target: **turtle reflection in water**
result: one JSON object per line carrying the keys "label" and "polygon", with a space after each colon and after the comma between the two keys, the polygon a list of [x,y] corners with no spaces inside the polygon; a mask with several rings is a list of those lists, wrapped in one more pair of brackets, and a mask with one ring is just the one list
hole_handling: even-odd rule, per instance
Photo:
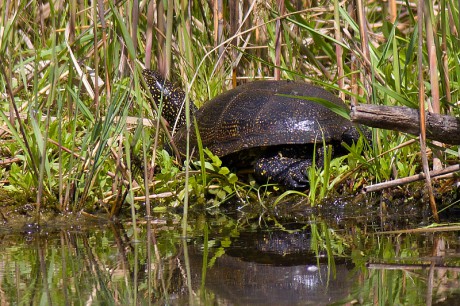
{"label": "turtle reflection in water", "polygon": [[[315,145],[318,153],[322,152],[321,146],[324,142],[333,146],[334,157],[345,154],[340,142],[351,144],[359,138],[359,133],[352,123],[314,100],[324,100],[346,110],[346,106],[342,100],[321,88],[309,84],[290,81],[271,81],[267,80],[247,83],[224,93],[205,103],[199,110],[191,102],[191,113],[195,116],[203,146],[208,148],[230,166],[243,167],[252,166],[259,183],[276,182],[290,188],[306,188],[309,182],[306,169],[312,165]],[[185,112],[183,106],[185,94],[182,90],[174,87],[169,81],[165,81],[156,71],[145,69],[143,74],[154,99],[159,103],[162,98],[163,106],[162,115],[171,126],[177,122],[178,131],[173,139],[179,150],[183,155],[186,145]],[[278,94],[300,96],[313,98],[309,100],[282,96]],[[196,145],[196,136],[192,131],[191,136],[192,147]],[[318,166],[322,166],[321,153],[316,158]]]}

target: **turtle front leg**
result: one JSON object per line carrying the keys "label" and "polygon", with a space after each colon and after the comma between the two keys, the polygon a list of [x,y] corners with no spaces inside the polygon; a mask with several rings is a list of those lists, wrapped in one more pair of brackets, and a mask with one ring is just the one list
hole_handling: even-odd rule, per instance
{"label": "turtle front leg", "polygon": [[312,159],[305,159],[282,156],[280,153],[269,157],[262,157],[255,161],[254,169],[256,178],[261,182],[265,182],[269,181],[276,182],[292,189],[299,189],[309,187],[309,181],[306,169],[312,165]]}

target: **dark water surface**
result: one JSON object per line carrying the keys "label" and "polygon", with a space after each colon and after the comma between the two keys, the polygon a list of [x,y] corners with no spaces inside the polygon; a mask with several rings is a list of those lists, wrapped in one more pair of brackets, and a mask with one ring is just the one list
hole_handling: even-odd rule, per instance
{"label": "dark water surface", "polygon": [[217,213],[204,213],[190,219],[187,239],[182,239],[178,215],[155,216],[150,227],[142,219],[135,227],[130,223],[82,222],[72,225],[52,222],[40,227],[31,225],[15,228],[8,224],[0,225],[0,305],[252,305],[350,305],[359,304],[404,305],[458,305],[460,298],[460,242],[458,229],[453,228],[440,232],[421,231],[413,232],[381,233],[398,227],[420,227],[424,220],[405,216],[396,221],[350,211],[347,216],[332,214],[322,218],[318,214],[278,218],[272,215],[232,215]]}

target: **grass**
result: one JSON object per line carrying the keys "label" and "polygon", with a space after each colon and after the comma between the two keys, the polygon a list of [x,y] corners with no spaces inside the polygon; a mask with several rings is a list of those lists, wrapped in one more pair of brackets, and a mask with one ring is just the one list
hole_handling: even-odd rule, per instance
{"label": "grass", "polygon": [[[0,40],[0,60],[2,64],[0,78],[0,135],[2,164],[0,183],[2,188],[34,198],[37,210],[44,206],[54,207],[61,211],[87,211],[106,210],[110,216],[119,214],[124,202],[130,204],[133,219],[142,201],[154,209],[194,199],[188,204],[217,205],[232,195],[258,198],[263,190],[280,194],[275,188],[242,183],[211,153],[202,154],[197,167],[201,171],[184,173],[184,165],[176,162],[162,147],[167,140],[159,130],[160,125],[142,83],[141,68],[152,66],[167,74],[186,90],[188,98],[198,106],[232,86],[233,81],[242,82],[248,79],[268,78],[280,73],[282,79],[306,80],[340,94],[349,103],[368,103],[417,107],[421,98],[424,104],[447,114],[458,115],[460,64],[458,60],[460,23],[458,2],[443,0],[434,3],[426,1],[420,42],[417,24],[417,1],[397,3],[393,21],[387,19],[388,8],[378,1],[345,8],[336,0],[326,5],[299,9],[289,1],[281,12],[274,1],[242,8],[244,15],[237,15],[239,2],[225,2],[221,12],[222,20],[212,18],[213,8],[195,1],[185,2],[163,1],[156,3],[120,1],[116,3],[99,1],[67,2],[57,6],[27,1],[1,3]],[[311,168],[312,187],[308,195],[311,205],[335,194],[337,185],[350,194],[365,184],[413,174],[421,169],[421,153],[417,144],[390,151],[412,136],[374,129],[371,147],[361,143],[349,148],[348,158],[332,159],[321,169]],[[458,162],[458,146],[442,147],[441,162]],[[277,43],[276,28],[279,27],[281,43]],[[422,84],[425,93],[420,96]],[[189,159],[185,166],[195,162]],[[155,19],[156,12],[163,12]]]}

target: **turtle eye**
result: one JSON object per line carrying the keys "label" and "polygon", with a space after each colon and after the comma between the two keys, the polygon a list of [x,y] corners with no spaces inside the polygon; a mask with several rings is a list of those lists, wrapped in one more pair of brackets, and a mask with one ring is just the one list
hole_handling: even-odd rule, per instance
{"label": "turtle eye", "polygon": [[168,96],[172,93],[171,92],[167,86],[164,86],[164,83],[160,82],[159,80],[155,80],[155,84],[158,91],[162,93],[163,93],[164,96]]}

